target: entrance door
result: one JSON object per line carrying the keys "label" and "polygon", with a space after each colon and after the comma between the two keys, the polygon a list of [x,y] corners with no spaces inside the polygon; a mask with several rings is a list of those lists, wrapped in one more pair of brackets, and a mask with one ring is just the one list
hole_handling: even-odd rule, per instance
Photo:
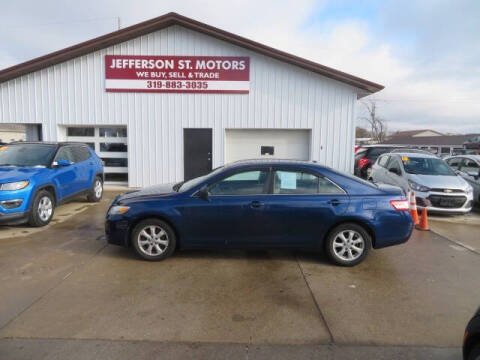
{"label": "entrance door", "polygon": [[212,169],[212,129],[184,129],[184,181],[209,173]]}

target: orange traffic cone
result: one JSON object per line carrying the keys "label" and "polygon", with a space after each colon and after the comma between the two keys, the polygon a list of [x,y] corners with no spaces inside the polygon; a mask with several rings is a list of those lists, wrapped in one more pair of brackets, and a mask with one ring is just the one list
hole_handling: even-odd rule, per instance
{"label": "orange traffic cone", "polygon": [[423,208],[419,225],[416,226],[416,229],[426,231],[431,230],[429,229],[427,212],[426,208]]}
{"label": "orange traffic cone", "polygon": [[410,194],[410,212],[415,226],[419,224],[419,219],[418,215],[416,202],[415,193],[412,191]]}

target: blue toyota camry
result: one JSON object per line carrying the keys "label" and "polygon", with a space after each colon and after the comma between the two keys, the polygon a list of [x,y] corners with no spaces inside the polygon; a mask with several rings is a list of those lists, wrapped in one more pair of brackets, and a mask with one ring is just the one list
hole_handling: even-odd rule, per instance
{"label": "blue toyota camry", "polygon": [[375,185],[315,163],[285,160],[247,160],[233,163],[216,169],[206,175],[182,183],[161,185],[125,193],[116,197],[109,208],[106,220],[106,234],[109,243],[133,248],[140,257],[147,260],[163,260],[177,249],[196,248],[238,248],[242,249],[263,248],[300,248],[325,251],[332,263],[344,266],[353,266],[363,261],[372,247],[376,249],[403,243],[409,239],[413,226],[406,197],[400,188],[384,185]]}

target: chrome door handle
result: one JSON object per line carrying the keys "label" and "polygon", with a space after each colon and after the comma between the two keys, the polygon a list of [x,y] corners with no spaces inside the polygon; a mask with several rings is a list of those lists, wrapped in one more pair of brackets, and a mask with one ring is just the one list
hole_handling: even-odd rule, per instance
{"label": "chrome door handle", "polygon": [[252,201],[250,205],[251,208],[259,208],[263,206],[264,204],[262,202],[258,201]]}

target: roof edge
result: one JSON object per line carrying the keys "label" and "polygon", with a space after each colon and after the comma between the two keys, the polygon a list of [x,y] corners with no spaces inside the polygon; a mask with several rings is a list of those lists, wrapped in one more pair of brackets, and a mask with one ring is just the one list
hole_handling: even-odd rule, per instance
{"label": "roof edge", "polygon": [[179,25],[187,28],[262,54],[278,60],[292,64],[327,77],[347,84],[365,91],[360,97],[383,90],[384,86],[349,74],[279,50],[220,29],[176,13],[171,12],[166,14],[98,37],[13,66],[0,71],[0,83],[73,59],[140,36],[174,25]]}

